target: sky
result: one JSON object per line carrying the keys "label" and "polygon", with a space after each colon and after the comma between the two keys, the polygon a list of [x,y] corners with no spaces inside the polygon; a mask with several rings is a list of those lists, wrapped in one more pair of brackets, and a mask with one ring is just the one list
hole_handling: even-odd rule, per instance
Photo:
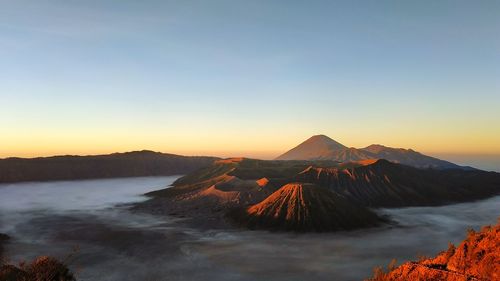
{"label": "sky", "polygon": [[325,134],[347,146],[362,147],[375,143],[396,147],[410,148],[432,155],[455,155],[458,162],[473,159],[472,154],[500,160],[500,1],[263,1],[217,0],[206,1],[44,0],[0,0],[0,157],[17,156],[29,157],[62,154],[93,154],[146,149],[189,155],[244,156],[268,159],[277,156],[314,134]]}

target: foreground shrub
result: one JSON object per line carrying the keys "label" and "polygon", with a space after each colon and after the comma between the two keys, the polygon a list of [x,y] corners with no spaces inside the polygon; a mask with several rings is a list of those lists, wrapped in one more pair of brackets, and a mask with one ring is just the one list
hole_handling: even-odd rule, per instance
{"label": "foreground shrub", "polygon": [[395,268],[393,263],[386,272],[380,267],[375,268],[373,276],[369,281],[439,281],[443,280],[450,281],[465,281],[474,280],[487,281],[500,280],[500,220],[496,226],[488,226],[484,227],[478,232],[472,230],[468,230],[466,239],[457,246],[450,243],[447,250],[442,252],[433,258],[428,258],[424,257],[415,262],[407,262]]}
{"label": "foreground shrub", "polygon": [[5,264],[0,266],[0,280],[5,281],[72,281],[76,280],[73,274],[69,270],[67,266],[53,257],[46,256],[42,256],[29,263],[21,263],[18,267],[10,264]]}

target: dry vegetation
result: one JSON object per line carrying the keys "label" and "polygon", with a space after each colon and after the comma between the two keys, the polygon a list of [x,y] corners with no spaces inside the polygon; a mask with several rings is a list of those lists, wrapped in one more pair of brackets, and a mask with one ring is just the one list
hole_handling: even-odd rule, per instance
{"label": "dry vegetation", "polygon": [[393,261],[386,272],[380,267],[374,268],[374,277],[368,280],[373,281],[415,281],[434,280],[463,281],[471,280],[486,281],[500,280],[500,219],[496,226],[485,226],[478,233],[473,230],[468,230],[467,237],[461,244],[456,247],[450,243],[447,250],[440,253],[434,258],[426,258],[422,259],[417,262],[407,262],[396,268]]}
{"label": "dry vegetation", "polygon": [[0,280],[5,281],[72,281],[76,280],[75,275],[67,268],[68,261],[66,260],[62,262],[52,257],[46,256],[41,256],[30,262],[21,262],[17,265],[10,264],[4,261],[3,260],[0,266]]}

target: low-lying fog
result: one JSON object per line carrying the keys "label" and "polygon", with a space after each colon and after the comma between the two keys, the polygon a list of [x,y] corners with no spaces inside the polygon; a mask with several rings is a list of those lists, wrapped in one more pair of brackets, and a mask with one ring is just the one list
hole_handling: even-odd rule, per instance
{"label": "low-lying fog", "polygon": [[0,185],[0,231],[13,237],[6,247],[8,258],[13,262],[41,255],[53,255],[63,259],[72,254],[69,261],[79,280],[219,280],[341,280],[362,280],[370,275],[374,266],[388,264],[394,257],[400,262],[409,259],[416,259],[418,255],[433,255],[447,247],[447,243],[462,241],[468,227],[478,228],[483,225],[495,223],[500,213],[500,196],[478,202],[439,207],[428,207],[379,210],[390,215],[401,226],[331,234],[300,234],[241,231],[202,231],[181,226],[174,220],[130,213],[124,205],[146,199],[140,194],[168,186],[176,177],[150,177],[62,182],[28,183]]}

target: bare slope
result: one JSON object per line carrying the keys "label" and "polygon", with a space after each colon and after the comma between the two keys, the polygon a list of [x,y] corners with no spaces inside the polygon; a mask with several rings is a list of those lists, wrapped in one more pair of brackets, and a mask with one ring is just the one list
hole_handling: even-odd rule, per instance
{"label": "bare slope", "polygon": [[239,219],[240,223],[245,224],[250,228],[257,228],[285,230],[302,231],[327,231],[358,228],[378,225],[380,221],[376,214],[369,210],[360,206],[355,205],[344,198],[340,195],[312,184],[304,183],[290,183],[285,185],[261,202],[248,208],[243,216]]}
{"label": "bare slope", "polygon": [[315,135],[305,141],[277,158],[276,160],[314,160],[321,159],[321,155],[324,155],[332,152],[333,151],[345,149],[346,147],[343,145],[324,135]]}

